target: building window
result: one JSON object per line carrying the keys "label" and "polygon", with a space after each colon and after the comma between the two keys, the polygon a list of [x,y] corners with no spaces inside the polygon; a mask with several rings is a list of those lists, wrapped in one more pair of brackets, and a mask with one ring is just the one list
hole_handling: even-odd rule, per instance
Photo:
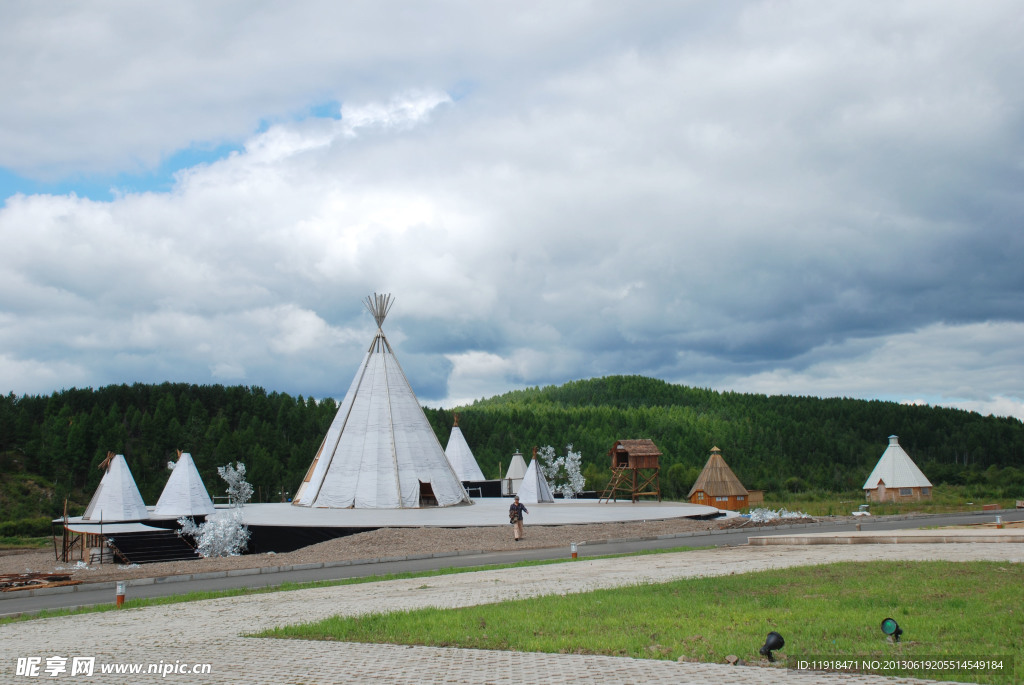
{"label": "building window", "polygon": [[930,494],[930,489],[925,487],[922,487],[920,491],[922,495],[926,495]]}
{"label": "building window", "polygon": [[744,496],[737,496],[737,501],[743,501],[747,498]]}
{"label": "building window", "polygon": [[912,494],[912,489],[910,488],[900,488],[900,496],[911,496]]}
{"label": "building window", "polygon": [[728,501],[728,497],[726,495],[725,497],[721,496],[716,496],[716,501],[720,502],[724,502]]}
{"label": "building window", "polygon": [[697,493],[697,496],[698,500],[703,500],[704,498],[704,493],[705,492],[701,491]]}

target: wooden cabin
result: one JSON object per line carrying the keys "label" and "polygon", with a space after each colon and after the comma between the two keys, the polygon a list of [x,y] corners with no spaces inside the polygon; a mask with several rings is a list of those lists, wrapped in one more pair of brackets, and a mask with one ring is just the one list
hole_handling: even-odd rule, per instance
{"label": "wooden cabin", "polygon": [[660,501],[660,458],[662,454],[652,440],[647,439],[617,440],[610,450],[612,476],[606,490],[599,501],[617,500],[620,494],[634,502],[643,496],[654,496]]}
{"label": "wooden cabin", "polygon": [[749,493],[726,463],[718,447],[713,447],[707,463],[689,492],[688,498],[691,503],[700,504],[733,511],[749,507]]}
{"label": "wooden cabin", "polygon": [[656,469],[660,468],[659,458],[662,454],[652,440],[646,439],[620,440],[615,443],[609,452],[611,456],[611,466],[613,470],[621,468],[638,469]]}

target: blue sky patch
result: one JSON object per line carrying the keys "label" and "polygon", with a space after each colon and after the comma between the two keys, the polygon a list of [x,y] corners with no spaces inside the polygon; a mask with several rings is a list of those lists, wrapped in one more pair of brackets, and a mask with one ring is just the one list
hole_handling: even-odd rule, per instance
{"label": "blue sky patch", "polygon": [[225,144],[214,147],[194,146],[177,152],[163,160],[159,167],[151,171],[142,173],[96,174],[66,177],[56,181],[41,181],[22,176],[8,169],[0,167],[0,198],[5,199],[19,193],[30,195],[65,195],[73,193],[78,196],[96,201],[111,201],[116,195],[149,192],[169,192],[174,184],[174,177],[177,172],[203,164],[209,164],[225,158],[234,151],[240,150],[242,146]]}

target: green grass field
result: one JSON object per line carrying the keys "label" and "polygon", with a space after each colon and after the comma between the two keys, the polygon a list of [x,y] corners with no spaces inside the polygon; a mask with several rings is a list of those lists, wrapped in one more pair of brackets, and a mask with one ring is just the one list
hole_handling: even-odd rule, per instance
{"label": "green grass field", "polygon": [[[1024,683],[1024,664],[1010,663],[1024,646],[1024,566],[998,562],[871,562],[835,564],[622,588],[575,595],[543,597],[453,610],[430,609],[348,618],[339,617],[265,632],[260,637],[314,639],[583,654],[599,654],[643,658],[721,662],[731,653],[752,663],[761,660],[758,651],[769,631],[779,631],[786,640],[785,648],[776,654],[777,664],[793,665],[798,658],[836,659],[1003,658],[1005,668],[985,673],[961,670],[949,672],[898,670],[883,674],[990,683]],[[904,631],[901,642],[892,645],[879,629],[882,619],[893,616]]]}
{"label": "green grass field", "polygon": [[784,508],[793,511],[799,511],[815,516],[849,515],[862,504],[868,503],[872,515],[894,515],[916,513],[929,514],[980,511],[985,504],[997,504],[1002,509],[1014,509],[1015,499],[988,496],[987,489],[979,486],[943,486],[933,488],[933,499],[918,502],[898,503],[870,503],[866,501],[861,490],[839,493],[827,491],[814,491],[793,493],[781,492],[766,492],[764,503],[756,506],[774,510]]}
{"label": "green grass field", "polygon": [[34,537],[14,536],[12,537],[0,537],[0,549],[41,549],[53,546],[53,538],[49,537]]}

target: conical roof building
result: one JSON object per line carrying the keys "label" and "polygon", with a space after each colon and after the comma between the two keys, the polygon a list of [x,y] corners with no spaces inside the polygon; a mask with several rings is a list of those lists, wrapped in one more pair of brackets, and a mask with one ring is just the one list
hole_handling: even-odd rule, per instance
{"label": "conical roof building", "polygon": [[516,494],[528,469],[521,453],[517,450],[513,455],[502,484],[502,495],[512,495]]}
{"label": "conical roof building", "polygon": [[163,490],[153,512],[153,517],[206,516],[214,512],[214,505],[206,489],[190,454],[178,451],[179,457]]}
{"label": "conical roof building", "polygon": [[748,492],[724,460],[718,447],[713,447],[708,460],[689,493],[688,498],[691,503],[703,504],[722,509],[737,510],[748,506]]}
{"label": "conical roof building", "polygon": [[454,423],[445,452],[445,455],[458,477],[462,481],[483,481],[485,478],[458,424],[458,414],[455,414]]}
{"label": "conical roof building", "polygon": [[149,514],[126,461],[123,455],[110,453],[100,465],[105,472],[82,517],[83,520],[92,522],[139,521],[147,519]]}
{"label": "conical roof building", "polygon": [[896,434],[888,437],[889,443],[863,487],[867,499],[874,501],[913,501],[931,498],[932,484],[899,444]]}
{"label": "conical roof building", "polygon": [[534,455],[525,473],[517,493],[523,503],[555,502],[550,488],[539,466],[535,455]]}
{"label": "conical roof building", "polygon": [[366,298],[366,304],[379,328],[292,503],[298,506],[337,508],[416,508],[422,506],[447,506],[471,502],[431,427],[381,328],[393,302],[389,294]]}

